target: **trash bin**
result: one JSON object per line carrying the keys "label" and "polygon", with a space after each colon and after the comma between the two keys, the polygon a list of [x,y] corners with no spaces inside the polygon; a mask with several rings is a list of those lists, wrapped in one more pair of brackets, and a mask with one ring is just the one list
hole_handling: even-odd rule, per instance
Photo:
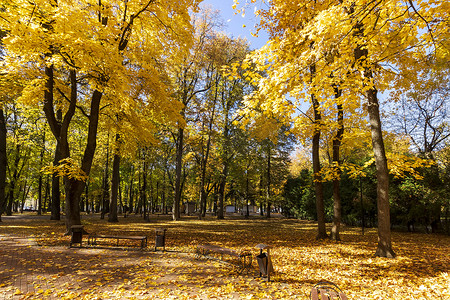
{"label": "trash bin", "polygon": [[167,229],[156,229],[155,232],[155,250],[156,252],[158,247],[163,247],[163,251],[165,251],[165,233]]}
{"label": "trash bin", "polygon": [[71,228],[71,238],[70,245],[69,247],[71,248],[73,244],[79,244],[80,249],[82,246],[83,227],[83,225],[72,225]]}
{"label": "trash bin", "polygon": [[[254,247],[260,250],[260,254],[256,256],[257,261],[258,263],[260,276],[266,276],[268,281],[270,281],[270,275],[275,272],[274,271],[272,263],[270,256],[270,246],[263,244],[259,244]],[[268,252],[263,252],[264,249],[268,250],[266,251]]]}
{"label": "trash bin", "polygon": [[259,268],[260,275],[267,276],[268,266],[268,257],[266,253],[261,253],[261,254],[256,256]]}

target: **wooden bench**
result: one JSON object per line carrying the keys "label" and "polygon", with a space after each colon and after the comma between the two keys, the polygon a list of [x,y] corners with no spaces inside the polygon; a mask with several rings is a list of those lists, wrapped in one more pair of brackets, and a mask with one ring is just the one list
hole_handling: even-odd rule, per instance
{"label": "wooden bench", "polygon": [[337,285],[331,282],[320,282],[315,285],[314,286],[311,291],[310,298],[312,300],[347,300],[347,296],[341,291]]}
{"label": "wooden bench", "polygon": [[101,235],[94,233],[88,235],[88,245],[97,245],[97,240],[100,239],[113,239],[117,240],[116,246],[118,247],[119,245],[119,240],[134,240],[141,241],[140,245],[142,249],[146,247],[147,247],[147,236],[134,236],[114,235]]}
{"label": "wooden bench", "polygon": [[237,260],[237,264],[233,264],[239,268],[237,272],[241,273],[244,271],[249,271],[251,267],[251,262],[252,256],[250,251],[244,251],[238,252],[238,251],[210,244],[202,244],[197,246],[196,253],[196,258],[205,257],[211,259],[216,259],[211,255],[217,254],[221,255],[219,260],[223,262],[228,262],[223,259],[225,255],[235,257]]}

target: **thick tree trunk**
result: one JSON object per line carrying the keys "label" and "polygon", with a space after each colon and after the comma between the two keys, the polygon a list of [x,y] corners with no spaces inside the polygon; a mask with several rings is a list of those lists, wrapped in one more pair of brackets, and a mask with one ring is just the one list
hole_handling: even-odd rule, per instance
{"label": "thick tree trunk", "polygon": [[175,174],[176,178],[175,183],[175,200],[174,198],[172,217],[175,221],[180,219],[180,207],[181,197],[182,191],[181,193],[182,170],[182,163],[183,149],[184,129],[179,127],[178,132],[176,147],[176,167]]}
{"label": "thick tree trunk", "polygon": [[[319,152],[320,148],[321,122],[321,114],[319,108],[319,103],[316,98],[314,94],[311,94],[312,101],[314,114],[314,133],[312,141],[312,156],[314,176],[314,181],[316,200],[316,209],[318,224],[318,230],[317,239],[324,239],[328,237],[326,232],[325,215],[323,188],[322,179],[320,173],[321,169]],[[316,72],[315,65],[310,66],[311,76],[314,77]]]}
{"label": "thick tree trunk", "polygon": [[[108,222],[118,222],[117,209],[118,197],[120,174],[120,157],[118,153],[114,153],[113,164],[112,174],[111,187],[111,192],[109,209],[110,209],[109,213]],[[118,134],[116,137],[116,141],[119,139]]]}
{"label": "thick tree trunk", "polygon": [[[91,101],[89,121],[87,140],[86,147],[82,159],[81,170],[87,175],[89,175],[91,169],[96,147],[97,131],[99,118],[100,102],[103,94],[97,90],[94,90]],[[68,180],[66,178],[66,224],[67,232],[69,232],[72,225],[81,225],[81,219],[79,206],[82,192],[86,182],[72,179]]]}
{"label": "thick tree trunk", "polygon": [[5,192],[6,184],[7,158],[6,148],[7,144],[7,134],[6,123],[3,108],[0,108],[0,223],[1,221],[1,216],[4,210],[5,200],[6,196]]}
{"label": "thick tree trunk", "polygon": [[333,140],[333,162],[335,166],[336,170],[336,177],[333,181],[333,195],[334,203],[333,208],[334,212],[333,217],[333,222],[331,232],[331,240],[340,240],[340,227],[342,210],[341,207],[340,180],[341,173],[340,168],[340,147],[344,132],[343,111],[343,107],[339,99],[341,95],[341,90],[337,87],[335,87],[335,97],[337,102],[338,100],[337,107],[338,111],[337,115],[338,129],[335,136]]}
{"label": "thick tree trunk", "polygon": [[[391,238],[390,223],[389,185],[389,173],[387,165],[387,161],[382,133],[380,113],[379,112],[379,105],[377,97],[377,89],[373,86],[369,86],[366,93],[368,104],[368,109],[374,155],[376,167],[377,181],[377,206],[378,228],[378,246],[375,254],[376,256],[392,258],[396,256],[392,248]],[[360,45],[354,50],[356,65],[367,65],[368,50]],[[364,79],[371,82],[373,81],[373,74],[369,67],[364,66]],[[363,29],[361,25],[357,28],[362,36]]]}
{"label": "thick tree trunk", "polygon": [[70,234],[70,229],[72,225],[81,225],[80,206],[81,195],[84,188],[84,182],[73,179],[64,178],[66,198],[65,202],[66,224],[66,230],[67,228],[66,234]]}
{"label": "thick tree trunk", "polygon": [[379,106],[377,96],[377,90],[373,87],[367,92],[369,117],[371,127],[372,141],[377,173],[377,204],[378,226],[378,246],[375,254],[376,256],[392,258],[396,256],[392,248],[391,240],[390,221],[389,187],[389,174],[382,133],[380,116],[379,111]]}

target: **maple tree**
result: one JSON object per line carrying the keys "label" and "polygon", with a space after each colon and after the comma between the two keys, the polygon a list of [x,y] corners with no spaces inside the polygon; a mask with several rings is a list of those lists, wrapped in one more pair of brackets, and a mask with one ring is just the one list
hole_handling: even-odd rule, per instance
{"label": "maple tree", "polygon": [[180,219],[180,203],[182,195],[182,179],[183,157],[185,142],[185,133],[186,123],[190,112],[189,110],[198,96],[203,93],[209,90],[212,83],[208,80],[211,75],[214,63],[213,59],[210,55],[210,49],[215,32],[214,31],[217,26],[214,16],[214,12],[208,9],[205,9],[194,18],[193,25],[194,42],[189,52],[185,55],[183,63],[175,67],[177,91],[176,89],[176,96],[183,105],[180,113],[183,118],[179,123],[176,136],[174,136],[176,148],[175,192],[175,197],[173,205],[173,219],[176,220]]}
{"label": "maple tree", "polygon": [[[344,109],[352,111],[351,107],[359,104],[358,98],[365,98],[371,129],[373,149],[377,172],[377,178],[379,242],[376,253],[380,256],[394,257],[391,242],[389,213],[388,178],[388,170],[379,112],[378,91],[392,87],[393,82],[397,87],[405,83],[404,75],[418,70],[407,70],[412,64],[418,67],[428,54],[436,56],[438,60],[448,58],[448,25],[445,21],[446,2],[424,1],[417,4],[412,2],[382,1],[375,2],[359,1],[316,1],[312,2],[299,0],[287,3],[282,1],[267,1],[268,9],[257,9],[256,14],[262,18],[258,30],[263,29],[269,32],[270,41],[248,59],[267,73],[266,78],[254,73],[252,80],[259,86],[259,90],[248,98],[249,106],[253,102],[272,112],[282,119],[289,121],[283,114],[295,117],[295,107],[300,107],[306,91],[313,95],[313,106],[315,98],[320,99],[322,107],[328,107],[334,102],[333,95],[334,86],[338,86],[347,99]],[[323,233],[323,227],[319,221],[319,234]],[[419,33],[419,29],[424,29],[424,33]],[[313,76],[307,74],[310,69]],[[290,98],[283,97],[288,93]],[[393,71],[394,65],[398,72]]]}
{"label": "maple tree", "polygon": [[69,171],[64,178],[67,228],[74,224],[80,224],[79,201],[85,185],[85,176],[89,175],[95,151],[100,108],[103,99],[104,105],[113,104],[114,100],[131,101],[127,94],[128,87],[125,83],[131,81],[133,77],[141,76],[147,79],[146,97],[155,102],[168,100],[168,77],[159,66],[169,60],[175,60],[190,42],[190,17],[187,9],[195,7],[196,1],[166,1],[162,3],[150,1],[104,1],[92,6],[88,1],[80,1],[76,3],[69,1],[39,1],[32,3],[25,1],[10,1],[2,4],[2,27],[9,32],[4,41],[8,56],[4,59],[11,72],[22,72],[23,76],[31,80],[25,88],[22,98],[24,102],[35,103],[34,93],[43,94],[43,109],[53,134],[57,141],[55,160],[59,163],[70,156],[68,130],[78,105],[85,105],[89,121],[87,132],[86,146],[80,167],[77,167],[67,160],[59,169],[68,167]]}

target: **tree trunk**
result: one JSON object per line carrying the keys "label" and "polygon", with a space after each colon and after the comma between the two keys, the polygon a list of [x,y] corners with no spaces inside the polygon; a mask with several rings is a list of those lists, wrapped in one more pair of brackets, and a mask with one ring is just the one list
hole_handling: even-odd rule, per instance
{"label": "tree trunk", "polygon": [[102,206],[101,219],[104,219],[105,215],[109,212],[109,193],[110,195],[109,186],[109,134],[108,132],[107,146],[106,144],[107,149],[106,154],[106,159],[104,173],[102,187],[103,192],[102,195]]}
{"label": "tree trunk", "polygon": [[135,166],[131,165],[131,171],[129,187],[129,201],[128,205],[129,205],[128,212],[130,215],[133,211],[134,204],[133,201],[133,187],[134,171],[134,167]]}
{"label": "tree trunk", "polygon": [[[378,228],[378,244],[375,256],[393,258],[396,256],[392,248],[391,238],[390,223],[389,187],[389,174],[382,133],[380,114],[376,88],[374,86],[366,87],[367,91],[366,94],[368,102],[368,108],[370,127],[371,127],[372,143],[376,167],[377,183],[377,206]],[[358,65],[365,65],[364,70],[364,81],[373,82],[373,73],[367,65],[368,50],[360,44],[355,50],[355,60]],[[363,29],[361,24],[357,28],[357,34],[362,35]]]}
{"label": "tree trunk", "polygon": [[50,183],[49,176],[46,176],[45,185],[44,201],[44,205],[43,206],[45,212],[49,211],[50,207],[50,196],[49,198],[50,192]]}
{"label": "tree trunk", "polygon": [[245,218],[248,219],[249,217],[249,197],[250,199],[249,190],[250,185],[249,172],[249,163],[247,163],[246,166],[246,173],[245,171],[246,179],[246,190],[245,194],[246,208]]}
{"label": "tree trunk", "polygon": [[85,210],[87,214],[90,214],[91,210],[91,208],[89,202],[89,179],[88,179],[85,184],[84,195],[85,193]]}
{"label": "tree trunk", "polygon": [[341,95],[341,90],[335,86],[335,97],[337,102],[338,116],[337,114],[338,129],[335,136],[333,140],[333,161],[336,173],[335,176],[336,176],[333,180],[333,195],[334,203],[333,208],[334,212],[333,217],[333,222],[331,232],[331,239],[339,241],[340,239],[340,227],[342,210],[341,207],[340,180],[341,173],[340,168],[340,147],[344,132],[343,111],[343,107],[339,99]]}
{"label": "tree trunk", "polygon": [[[38,200],[37,215],[41,215],[42,213],[42,203],[43,205],[42,197],[43,177],[41,172],[39,172],[38,187]],[[40,155],[40,170],[43,166],[43,164],[45,149],[45,130],[43,133],[43,140],[42,149]]]}
{"label": "tree trunk", "polygon": [[145,152],[144,151],[143,162],[142,182],[141,196],[143,208],[143,212],[144,216],[143,215],[144,220],[148,221],[149,219],[148,214],[147,195],[147,161],[145,156]]}
{"label": "tree trunk", "polygon": [[[62,120],[62,112],[59,108],[55,114],[54,105],[54,76],[53,65],[45,66],[45,72],[47,79],[46,84],[46,88],[44,92],[44,105],[43,109],[48,123],[52,132],[52,133],[56,140],[56,145],[53,164],[56,168],[62,158],[61,148]],[[53,173],[52,178],[52,188],[51,215],[50,220],[60,220],[60,207],[61,203],[60,192],[60,180],[57,174]]]}
{"label": "tree trunk", "polygon": [[[324,239],[328,237],[326,232],[325,219],[325,212],[324,203],[323,188],[322,179],[320,173],[321,169],[319,152],[320,148],[321,122],[321,114],[319,110],[319,103],[316,98],[314,94],[311,94],[312,101],[314,114],[314,133],[312,143],[312,156],[314,176],[314,181],[316,200],[316,209],[318,224],[318,230],[317,239]],[[310,66],[311,76],[314,77],[316,72],[315,65]]]}
{"label": "tree trunk", "polygon": [[267,210],[266,214],[267,218],[270,218],[271,216],[271,170],[271,145],[269,140],[268,145],[268,151],[267,156],[268,154],[267,161],[267,181],[266,192],[267,206]]}
{"label": "tree trunk", "polygon": [[208,132],[208,138],[206,146],[205,152],[201,159],[201,184],[200,207],[200,211],[199,218],[205,217],[206,213],[206,208],[207,194],[205,186],[206,182],[206,172],[210,149],[211,147],[211,142],[212,130],[214,119],[216,105],[217,97],[217,93],[218,89],[216,89],[213,105],[213,110],[212,108],[210,119],[209,117]]}
{"label": "tree trunk", "polygon": [[222,172],[220,179],[219,190],[219,197],[217,211],[217,218],[220,219],[224,219],[224,209],[225,191],[226,183],[228,172],[228,163],[224,161],[224,164]]}
{"label": "tree trunk", "polygon": [[391,240],[390,221],[389,187],[389,174],[382,133],[380,116],[379,111],[379,106],[377,96],[377,91],[374,87],[367,91],[369,118],[371,126],[372,142],[376,166],[377,180],[377,204],[378,226],[378,246],[375,254],[376,256],[392,258],[396,256],[392,248]]}
{"label": "tree trunk", "polygon": [[14,170],[12,176],[10,180],[9,189],[9,195],[7,204],[6,209],[6,214],[11,217],[13,210],[13,203],[15,199],[15,192],[16,186],[19,176],[19,172],[18,168],[19,168],[21,145],[17,143],[15,151],[15,158],[11,166]]}
{"label": "tree trunk", "polygon": [[164,169],[163,174],[163,179],[161,195],[161,206],[162,214],[167,214],[166,201],[166,172]]}
{"label": "tree trunk", "polygon": [[259,183],[259,195],[260,201],[259,205],[260,209],[260,216],[262,216],[264,215],[264,211],[263,190],[263,175],[261,172]]}
{"label": "tree trunk", "polygon": [[180,219],[180,210],[181,194],[182,166],[183,147],[184,129],[179,127],[178,132],[176,147],[176,169],[175,173],[176,177],[175,184],[175,197],[173,205],[173,211],[172,216],[175,221]]}
{"label": "tree trunk", "polygon": [[[61,201],[60,182],[60,178],[57,174],[53,173],[52,176],[51,199],[51,214],[50,219],[53,220],[60,220],[61,213],[60,212]],[[61,159],[60,146],[59,142],[57,142],[54,155],[53,165],[56,166],[58,165]]]}
{"label": "tree trunk", "polygon": [[[103,94],[97,90],[94,90],[91,101],[89,121],[87,140],[86,147],[82,159],[81,170],[87,175],[89,175],[91,169],[96,147],[97,131],[99,118],[100,102]],[[69,184],[66,184],[66,228],[69,233],[72,225],[81,225],[81,219],[79,205],[81,199],[81,195],[85,185],[84,181],[71,179],[65,181]]]}
{"label": "tree trunk", "polygon": [[223,167],[219,185],[219,196],[217,216],[218,219],[224,219],[224,212],[225,190],[228,173],[229,161],[230,160],[229,155],[230,144],[229,129],[229,123],[230,105],[231,107],[230,99],[225,100],[222,93],[222,98],[224,109],[224,118],[223,139],[223,156],[222,154]]}
{"label": "tree trunk", "polygon": [[7,142],[7,134],[6,123],[4,115],[3,107],[0,107],[0,223],[1,221],[1,216],[3,212],[5,203],[5,199],[6,195],[5,194],[6,182],[7,160],[6,148]]}
{"label": "tree trunk", "polygon": [[[110,204],[109,206],[110,210],[108,220],[108,222],[118,222],[117,209],[118,197],[120,174],[120,162],[119,149],[116,149],[113,159],[113,167],[112,172],[111,189]],[[118,143],[120,138],[119,134],[117,134],[116,137],[116,143]]]}

